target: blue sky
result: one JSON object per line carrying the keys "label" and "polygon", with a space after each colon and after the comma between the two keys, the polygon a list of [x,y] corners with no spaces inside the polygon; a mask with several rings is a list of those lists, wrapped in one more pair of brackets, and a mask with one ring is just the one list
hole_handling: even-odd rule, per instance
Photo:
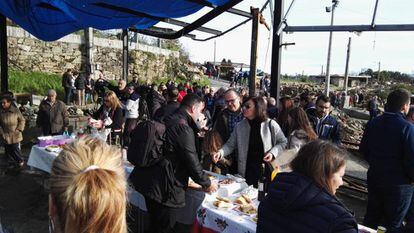
{"label": "blue sky", "polygon": [[[355,73],[367,68],[377,69],[379,61],[383,70],[391,70],[409,73],[414,73],[414,32],[365,32],[360,35],[346,32],[334,32],[331,63],[331,74],[343,74],[345,69],[346,51],[348,37],[352,37],[352,46],[350,64],[350,71]],[[282,53],[282,73],[296,74],[294,73],[320,74],[322,66],[326,67],[326,61],[329,33],[313,33],[302,33],[284,34],[283,42],[296,42],[295,46],[290,46]],[[251,23],[249,22],[226,35],[216,39],[217,49],[216,60],[220,61],[224,58],[237,62],[249,63],[250,53]],[[325,7],[331,4],[331,0],[297,0],[288,18],[288,25],[328,25],[330,21],[330,14],[325,12]],[[335,25],[370,24],[376,0],[341,0],[335,14]],[[380,0],[376,24],[414,24],[414,1],[406,0]],[[189,52],[191,60],[200,62],[213,60],[214,40],[206,42],[197,42],[187,38],[183,38],[179,40]],[[271,40],[269,32],[261,25],[259,35],[258,68],[269,71],[271,60]],[[242,21],[245,18],[229,14],[224,14],[204,26],[224,30]],[[266,0],[246,0],[235,7],[247,11],[252,6],[260,8]],[[190,23],[196,18],[208,11],[208,9],[203,9],[194,15],[182,19]],[[267,22],[271,21],[269,7],[263,12]],[[200,32],[194,32],[200,39],[210,35]],[[291,1],[285,0],[285,11]],[[161,26],[175,27],[161,23]]]}

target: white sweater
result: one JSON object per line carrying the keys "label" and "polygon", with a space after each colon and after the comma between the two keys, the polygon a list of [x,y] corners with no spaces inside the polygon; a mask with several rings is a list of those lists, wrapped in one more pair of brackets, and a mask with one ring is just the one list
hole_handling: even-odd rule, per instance
{"label": "white sweater", "polygon": [[136,100],[128,99],[125,105],[125,108],[126,112],[125,116],[127,119],[130,118],[138,118],[139,114],[139,98]]}

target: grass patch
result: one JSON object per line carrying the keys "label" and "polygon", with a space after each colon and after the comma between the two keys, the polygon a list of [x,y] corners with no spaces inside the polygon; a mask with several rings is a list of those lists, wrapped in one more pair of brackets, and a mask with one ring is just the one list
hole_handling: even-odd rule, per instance
{"label": "grass patch", "polygon": [[62,100],[64,96],[64,90],[61,84],[61,75],[51,74],[40,72],[26,72],[13,70],[9,70],[9,88],[11,92],[18,93],[30,93],[36,95],[46,95],[46,92],[50,89],[55,89],[58,95],[58,98]]}

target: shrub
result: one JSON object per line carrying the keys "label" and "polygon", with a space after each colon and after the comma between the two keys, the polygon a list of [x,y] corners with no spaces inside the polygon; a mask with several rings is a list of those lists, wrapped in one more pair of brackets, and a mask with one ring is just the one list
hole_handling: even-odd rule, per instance
{"label": "shrub", "polygon": [[62,100],[64,96],[64,90],[61,84],[61,75],[51,74],[40,72],[26,72],[13,70],[9,70],[9,88],[11,92],[18,93],[30,93],[36,95],[45,95],[49,89],[55,89],[58,95],[58,98]]}

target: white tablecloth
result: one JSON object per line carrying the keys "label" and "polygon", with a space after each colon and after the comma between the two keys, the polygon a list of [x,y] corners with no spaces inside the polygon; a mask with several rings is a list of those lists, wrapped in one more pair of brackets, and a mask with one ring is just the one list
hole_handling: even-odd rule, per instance
{"label": "white tablecloth", "polygon": [[[200,225],[218,232],[229,233],[233,233],[248,232],[252,233],[256,232],[256,223],[249,219],[248,216],[240,214],[233,210],[224,210],[216,209],[211,203],[215,198],[214,196],[206,194],[202,192],[188,189],[186,192],[186,207],[177,210],[177,222],[185,224],[192,224],[196,218]],[[57,157],[57,153],[47,151],[43,148],[36,145],[32,147],[29,157],[28,165],[46,172],[50,174],[53,161]],[[144,211],[147,211],[145,203],[145,198],[139,193],[132,188],[128,190],[129,199],[130,203]],[[128,178],[134,167],[129,166],[125,166],[126,173]],[[377,231],[360,226],[361,228],[374,233]]]}
{"label": "white tablecloth", "polygon": [[38,146],[39,145],[34,145],[31,150],[27,164],[29,166],[39,169],[48,173],[52,172],[51,171],[52,164],[54,160],[58,155],[58,153],[51,152],[44,150],[46,149]]}
{"label": "white tablecloth", "polygon": [[[50,173],[52,165],[54,160],[58,155],[58,153],[48,151],[44,148],[37,145],[34,145],[31,150],[27,164],[27,165],[40,170]],[[128,196],[130,203],[144,211],[147,211],[145,202],[145,198],[142,195],[132,188],[128,188]],[[128,178],[132,171],[133,167],[125,165],[125,169],[127,177]]]}
{"label": "white tablecloth", "polygon": [[197,211],[197,221],[200,226],[210,229],[217,232],[228,233],[242,233],[247,232],[252,233],[256,232],[256,223],[248,216],[236,211],[232,208],[226,209],[218,209],[214,207],[212,203],[216,198],[208,194],[200,207]]}

